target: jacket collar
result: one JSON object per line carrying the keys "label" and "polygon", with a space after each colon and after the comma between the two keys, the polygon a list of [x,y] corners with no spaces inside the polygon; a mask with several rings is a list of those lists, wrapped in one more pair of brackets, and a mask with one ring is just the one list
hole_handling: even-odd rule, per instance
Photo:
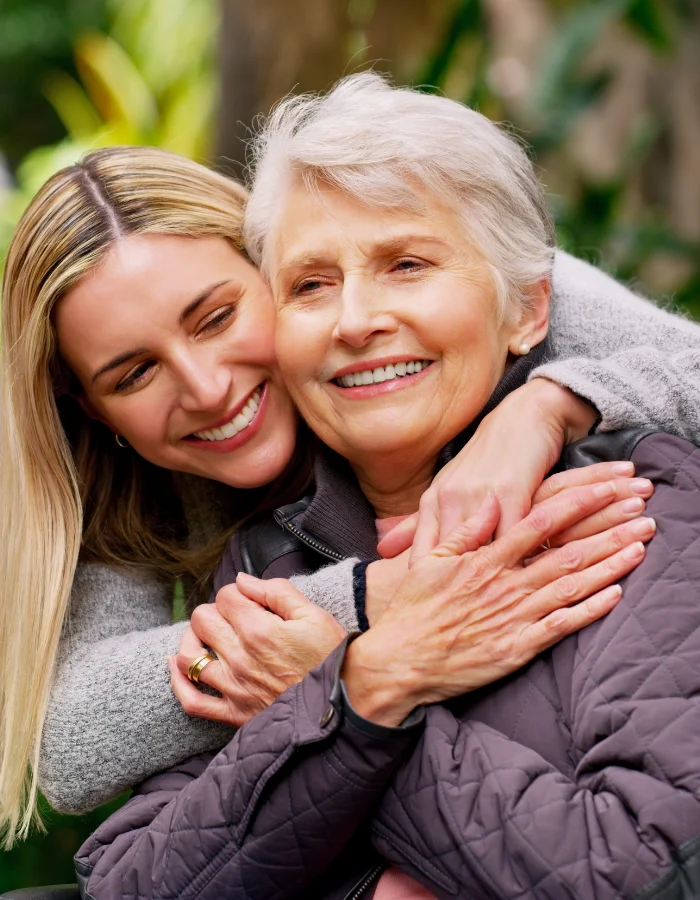
{"label": "jacket collar", "polygon": [[[345,558],[356,556],[364,560],[378,559],[374,510],[364,495],[348,462],[326,446],[320,446],[317,456],[314,470],[316,490],[310,502],[286,507],[282,510],[298,529],[322,541]],[[460,451],[474,434],[484,417],[494,410],[506,396],[526,383],[531,372],[549,356],[549,343],[546,339],[525,356],[519,357],[509,368],[500,380],[485,407],[463,432],[442,449],[435,471],[440,469]]]}

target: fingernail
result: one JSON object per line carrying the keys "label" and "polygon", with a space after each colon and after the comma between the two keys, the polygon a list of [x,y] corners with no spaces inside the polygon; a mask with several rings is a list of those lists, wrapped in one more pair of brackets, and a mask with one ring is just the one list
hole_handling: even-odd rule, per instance
{"label": "fingernail", "polygon": [[624,559],[631,560],[641,557],[644,553],[644,545],[640,542],[636,542],[622,550],[622,556]]}
{"label": "fingernail", "polygon": [[632,480],[631,480],[629,485],[630,489],[633,493],[643,494],[647,494],[653,491],[653,485],[650,480],[643,478],[637,478]]}
{"label": "fingernail", "polygon": [[593,491],[595,497],[600,498],[610,497],[614,495],[615,491],[614,484],[607,482],[594,486]]}
{"label": "fingernail", "polygon": [[257,580],[248,573],[242,572],[238,572],[236,576],[236,582],[242,581],[244,582],[248,581],[249,582]]}
{"label": "fingernail", "polygon": [[644,507],[644,501],[640,498],[630,498],[622,502],[621,508],[624,513],[631,514],[640,512]]}
{"label": "fingernail", "polygon": [[612,467],[612,472],[616,475],[626,475],[628,476],[634,474],[634,464],[631,462],[616,462]]}
{"label": "fingernail", "polygon": [[656,524],[654,519],[650,517],[644,517],[632,523],[631,527],[632,533],[639,535],[644,535],[655,532],[656,528]]}

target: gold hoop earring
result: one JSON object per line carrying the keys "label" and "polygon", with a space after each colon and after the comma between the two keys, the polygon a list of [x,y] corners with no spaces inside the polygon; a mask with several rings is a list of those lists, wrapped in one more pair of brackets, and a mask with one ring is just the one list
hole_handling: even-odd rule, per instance
{"label": "gold hoop earring", "polygon": [[115,433],[115,440],[117,444],[120,448],[127,448],[130,446],[129,442],[120,435]]}

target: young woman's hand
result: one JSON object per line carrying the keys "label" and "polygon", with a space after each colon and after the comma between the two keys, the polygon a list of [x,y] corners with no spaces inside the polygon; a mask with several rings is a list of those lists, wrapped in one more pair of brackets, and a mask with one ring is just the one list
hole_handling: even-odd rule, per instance
{"label": "young woman's hand", "polygon": [[413,565],[384,611],[369,631],[350,644],[343,672],[351,702],[359,713],[384,725],[398,725],[416,706],[440,701],[487,685],[514,671],[563,638],[602,617],[617,603],[622,591],[614,583],[638,565],[645,553],[644,543],[654,535],[654,520],[641,518],[566,544],[563,548],[544,552],[527,567],[521,561],[538,553],[551,538],[600,513],[615,497],[615,483],[599,483],[562,491],[543,501],[504,535],[485,545],[498,523],[499,505],[495,496],[487,499],[478,514],[456,529],[441,545]]}
{"label": "young woman's hand", "polygon": [[[188,715],[220,721],[237,727],[268,706],[286,689],[300,680],[326,657],[346,637],[346,632],[330,614],[312,603],[283,578],[264,581],[239,573],[236,583],[222,588],[217,595],[216,604],[202,604],[193,611],[190,626],[184,634],[178,654],[169,661],[173,691]],[[219,692],[220,696],[204,693],[187,679],[188,667],[208,649],[214,650],[218,659],[206,665],[199,675],[199,682]]]}
{"label": "young woman's hand", "polygon": [[546,475],[557,462],[565,445],[587,434],[597,417],[595,409],[565,388],[543,378],[537,378],[508,395],[480,424],[475,434],[462,451],[439,472],[421,499],[419,512],[394,529],[379,544],[381,556],[393,557],[412,545],[411,562],[427,554],[479,508],[486,496],[493,494],[500,501],[501,513],[497,536],[524,518],[530,510],[534,496]]}

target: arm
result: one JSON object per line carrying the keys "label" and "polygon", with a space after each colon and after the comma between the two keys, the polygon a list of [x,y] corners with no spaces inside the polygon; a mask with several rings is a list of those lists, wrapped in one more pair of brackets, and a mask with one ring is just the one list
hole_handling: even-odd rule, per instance
{"label": "arm", "polygon": [[[700,605],[697,592],[700,581],[700,451],[667,435],[655,435],[642,441],[634,455],[638,470],[654,478],[657,488],[648,510],[657,518],[658,536],[650,544],[645,562],[627,577],[622,601],[606,618],[577,636],[575,648],[558,647],[551,661],[539,664],[555,673],[566,726],[571,729],[570,766],[558,768],[529,746],[506,735],[516,728],[517,709],[502,717],[502,730],[483,724],[466,711],[460,718],[445,708],[429,709],[423,739],[383,799],[374,826],[375,843],[381,853],[439,889],[476,899],[522,897],[523,886],[529,886],[528,898],[595,898],[696,896],[700,890],[700,767],[697,756],[700,737]],[[490,700],[502,709],[509,707],[509,686]],[[539,731],[548,727],[530,703],[527,708]],[[528,676],[537,690],[549,683],[534,670]],[[549,717],[561,714],[552,705]]]}
{"label": "arm", "polygon": [[75,866],[93,900],[118,900],[135,897],[168,900],[192,895],[204,900],[245,897],[251,900],[294,897],[332,862],[365,817],[408,749],[416,742],[422,724],[420,715],[400,729],[366,725],[346,710],[338,677],[345,649],[344,643],[320,666],[237,732],[233,740],[212,761],[200,757],[150,780],[129,803],[108,820],[79,851]]}
{"label": "arm", "polygon": [[601,415],[600,429],[606,431],[647,424],[700,443],[700,327],[678,315],[673,315],[640,298],[599,270],[562,252],[557,252],[554,268],[550,334],[555,360],[535,370],[532,377],[544,377],[563,385],[592,403]]}
{"label": "arm", "polygon": [[220,748],[231,736],[230,728],[189,718],[171,693],[166,655],[175,652],[187,623],[171,624],[172,586],[151,582],[95,564],[81,564],[77,570],[69,615],[67,619],[41,747],[40,774],[41,789],[55,808],[68,812],[81,812],[101,804],[151,774],[201,751]]}

